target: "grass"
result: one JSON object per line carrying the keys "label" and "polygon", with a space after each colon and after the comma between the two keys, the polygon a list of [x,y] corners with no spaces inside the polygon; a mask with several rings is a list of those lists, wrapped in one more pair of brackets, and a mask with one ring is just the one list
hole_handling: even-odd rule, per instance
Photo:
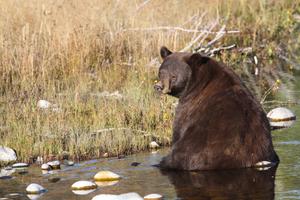
{"label": "grass", "polygon": [[[213,32],[217,32],[225,24],[227,30],[240,30],[237,34],[227,34],[214,45],[217,46],[236,44],[238,48],[218,54],[215,58],[228,64],[239,74],[259,99],[277,79],[283,79],[282,87],[289,87],[293,69],[298,61],[296,55],[298,36],[295,31],[299,25],[295,16],[300,13],[299,2],[290,0],[255,0],[250,2],[245,0],[215,1],[175,1],[171,0],[163,1],[156,0],[144,1],[138,0],[112,1],[108,0],[72,1],[50,1],[33,0],[23,1],[13,0],[0,2],[0,144],[14,148],[17,152],[20,161],[29,161],[41,155],[46,159],[53,155],[60,156],[66,151],[73,157],[82,159],[102,156],[106,151],[111,156],[135,152],[147,149],[149,142],[154,139],[162,145],[170,145],[175,98],[157,95],[152,88],[157,75],[159,51],[160,46],[164,45],[173,50],[182,50],[199,34],[180,30],[172,30],[171,26],[187,29],[200,30],[212,28]],[[41,99],[45,99],[58,105],[58,111],[38,109],[37,102]],[[206,44],[215,37],[216,33],[211,33],[201,37],[203,41],[192,44],[189,51]],[[103,91],[113,92],[118,91],[123,97],[118,99],[111,97],[103,97]],[[241,49],[252,47],[251,53],[241,53]],[[259,77],[254,75],[255,67],[260,69]],[[254,55],[258,58],[258,65],[253,64]],[[285,60],[279,56],[285,56]]]}

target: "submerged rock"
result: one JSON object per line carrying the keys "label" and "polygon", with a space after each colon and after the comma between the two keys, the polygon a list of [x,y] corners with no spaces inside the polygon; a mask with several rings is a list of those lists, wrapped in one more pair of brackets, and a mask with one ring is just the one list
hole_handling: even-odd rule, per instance
{"label": "submerged rock", "polygon": [[296,117],[294,113],[290,110],[286,108],[282,107],[277,107],[279,108],[272,109],[267,115],[268,118],[270,122],[270,126],[275,129],[291,127],[295,122],[296,121]]}
{"label": "submerged rock", "polygon": [[0,146],[0,162],[7,162],[16,161],[17,159],[17,158],[16,154],[14,150],[8,147],[2,146]]}
{"label": "submerged rock", "polygon": [[27,193],[30,194],[39,194],[47,191],[40,185],[35,183],[31,183],[33,184],[28,185],[26,189]]}
{"label": "submerged rock", "polygon": [[145,196],[144,195],[144,200],[162,200],[163,198],[163,196],[159,194],[150,194]]}
{"label": "submerged rock", "polygon": [[127,193],[119,195],[105,194],[101,194],[96,196],[91,199],[94,200],[143,200],[143,199],[139,194],[132,192],[131,193]]}
{"label": "submerged rock", "polygon": [[94,183],[90,181],[78,181],[76,182],[71,186],[72,190],[92,190],[97,188],[97,185]]}
{"label": "submerged rock", "polygon": [[117,174],[114,173],[110,171],[102,171],[98,172],[94,177],[94,180],[97,181],[112,181],[119,180],[121,177]]}

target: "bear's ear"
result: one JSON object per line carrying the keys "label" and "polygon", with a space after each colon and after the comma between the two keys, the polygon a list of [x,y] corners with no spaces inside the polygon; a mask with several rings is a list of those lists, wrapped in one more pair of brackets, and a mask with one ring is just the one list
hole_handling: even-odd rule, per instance
{"label": "bear's ear", "polygon": [[206,56],[204,56],[198,53],[195,53],[185,59],[187,63],[190,67],[196,66],[207,63],[208,62],[210,58]]}
{"label": "bear's ear", "polygon": [[163,60],[164,59],[169,55],[173,53],[168,49],[166,48],[168,47],[163,46],[163,48],[162,46],[160,50],[160,54]]}

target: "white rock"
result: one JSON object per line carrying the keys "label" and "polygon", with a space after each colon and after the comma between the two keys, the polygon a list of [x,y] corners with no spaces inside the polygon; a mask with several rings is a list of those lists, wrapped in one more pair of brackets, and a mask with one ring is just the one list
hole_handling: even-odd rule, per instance
{"label": "white rock", "polygon": [[0,173],[0,177],[8,177],[12,175],[15,171],[15,169],[1,169]]}
{"label": "white rock", "polygon": [[52,103],[48,102],[50,101],[44,100],[39,100],[37,103],[37,107],[38,107],[42,109],[47,109],[51,107]]}
{"label": "white rock", "polygon": [[90,190],[98,188],[96,187],[98,186],[94,183],[90,181],[78,181],[71,185],[72,190]]}
{"label": "white rock", "polygon": [[164,197],[162,195],[158,194],[150,194],[145,196],[144,195],[144,200],[160,200]]}
{"label": "white rock", "polygon": [[283,128],[292,126],[295,122],[296,121],[296,117],[294,113],[290,110],[286,108],[282,107],[277,107],[279,108],[272,109],[267,115],[268,118],[270,122],[271,127],[278,128]]}
{"label": "white rock", "polygon": [[77,195],[86,195],[91,193],[95,191],[97,189],[93,189],[89,190],[72,190],[73,193]]}
{"label": "white rock", "polygon": [[112,181],[119,180],[121,177],[117,174],[114,173],[110,171],[102,171],[98,172],[94,177],[94,180],[97,181]]}
{"label": "white rock", "polygon": [[50,166],[48,164],[44,163],[43,165],[42,163],[41,169],[44,170],[50,170]]}
{"label": "white rock", "polygon": [[149,147],[153,149],[158,148],[159,148],[159,146],[155,141],[151,141],[153,142],[150,142]]}
{"label": "white rock", "polygon": [[60,162],[56,160],[57,161],[51,161],[47,163],[51,168],[52,169],[60,169]]}
{"label": "white rock", "polygon": [[30,164],[24,163],[16,163],[12,165],[12,168],[27,168],[29,165]]}
{"label": "white rock", "polygon": [[27,193],[30,194],[38,194],[42,193],[46,191],[42,186],[35,183],[31,183],[33,184],[28,185],[26,189]]}
{"label": "white rock", "polygon": [[64,164],[68,166],[73,166],[75,164],[74,161],[64,160]]}
{"label": "white rock", "polygon": [[127,193],[119,195],[103,194],[97,195],[91,199],[94,200],[143,200],[143,198],[139,195],[137,193],[131,192],[132,193]]}
{"label": "white rock", "polygon": [[14,150],[8,147],[2,146],[0,146],[0,161],[7,162],[16,161],[17,159],[17,158],[16,154]]}

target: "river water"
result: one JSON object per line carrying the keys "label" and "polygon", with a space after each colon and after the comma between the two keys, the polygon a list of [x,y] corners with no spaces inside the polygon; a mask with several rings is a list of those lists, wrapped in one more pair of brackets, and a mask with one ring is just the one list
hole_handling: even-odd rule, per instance
{"label": "river water", "polygon": [[[11,178],[5,179],[0,179],[0,199],[29,199],[25,192],[26,186],[32,183],[38,183],[48,190],[38,199],[45,200],[52,200],[56,199],[67,200],[89,200],[97,194],[118,194],[132,192],[136,192],[142,196],[152,193],[158,193],[163,195],[167,199],[260,199],[264,200],[269,199],[300,199],[300,123],[297,122],[292,128],[279,130],[272,132],[274,145],[281,161],[277,169],[273,168],[264,171],[260,171],[255,169],[249,169],[218,171],[189,172],[162,172],[152,165],[157,164],[160,160],[162,156],[166,155],[169,149],[162,149],[157,152],[151,152],[139,153],[122,159],[112,158],[93,160],[78,163],[71,167],[63,167],[52,174],[43,174],[39,166],[32,166],[28,168],[28,173],[17,171],[11,175]],[[85,195],[77,195],[72,192],[71,185],[78,180],[93,180],[93,176],[100,170],[109,170],[115,172],[123,177],[120,181],[109,186],[102,186],[92,193]],[[298,105],[290,108],[300,117],[300,109]],[[130,165],[134,162],[142,163],[135,167]],[[295,92],[297,100],[300,95]]]}

